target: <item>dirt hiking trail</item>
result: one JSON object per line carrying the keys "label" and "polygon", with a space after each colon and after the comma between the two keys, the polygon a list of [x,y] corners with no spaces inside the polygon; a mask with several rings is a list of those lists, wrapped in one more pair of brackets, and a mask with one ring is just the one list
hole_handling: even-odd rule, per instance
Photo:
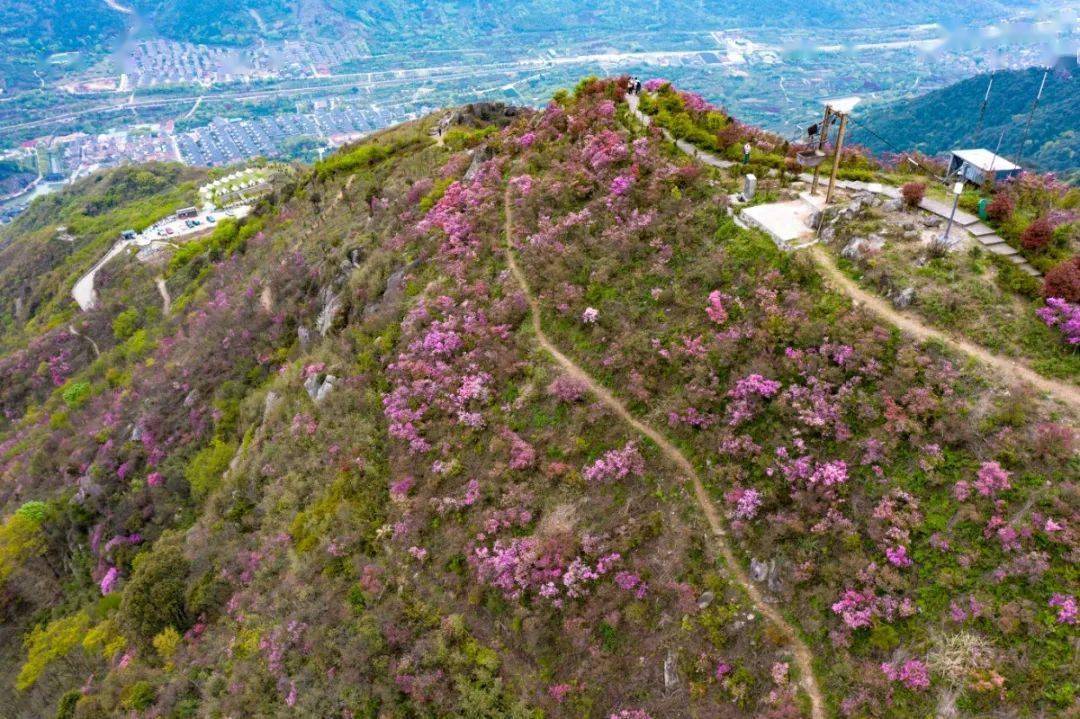
{"label": "dirt hiking trail", "polygon": [[505,249],[509,268],[526,296],[530,309],[531,324],[538,344],[552,357],[562,370],[587,386],[594,395],[621,420],[635,431],[651,440],[691,483],[696,500],[709,526],[729,577],[741,586],[757,610],[781,632],[793,654],[799,673],[799,683],[810,698],[812,719],[826,719],[825,703],[813,671],[813,654],[794,628],[776,608],[766,602],[756,585],[752,583],[736,557],[728,541],[724,525],[695,468],[685,455],[660,432],[635,418],[621,401],[563,353],[549,339],[542,328],[539,302],[532,292],[527,279],[516,261],[512,242],[513,228],[511,189],[507,187],[504,198],[505,225],[504,230]]}

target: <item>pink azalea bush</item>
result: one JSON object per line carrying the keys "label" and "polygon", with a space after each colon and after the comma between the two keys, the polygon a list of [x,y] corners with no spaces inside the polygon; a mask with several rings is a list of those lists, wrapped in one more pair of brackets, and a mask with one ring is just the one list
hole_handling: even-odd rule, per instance
{"label": "pink azalea bush", "polygon": [[900,664],[886,663],[881,664],[881,671],[889,681],[901,683],[909,689],[916,691],[924,691],[930,688],[930,676],[926,665],[918,659],[909,659]]}
{"label": "pink azalea bush", "polygon": [[1048,326],[1057,329],[1061,334],[1064,341],[1070,345],[1080,345],[1080,304],[1069,302],[1063,299],[1049,296],[1045,301],[1045,306],[1036,311],[1039,318]]}
{"label": "pink azalea bush", "polygon": [[1047,605],[1058,609],[1056,620],[1060,624],[1076,625],[1080,616],[1080,611],[1078,611],[1078,603],[1076,597],[1072,595],[1058,594],[1054,594],[1049,601]]}
{"label": "pink azalea bush", "polygon": [[631,440],[623,448],[606,452],[603,456],[584,469],[582,473],[585,479],[590,482],[607,482],[624,479],[631,476],[640,477],[644,475],[645,467],[644,460],[635,443]]}

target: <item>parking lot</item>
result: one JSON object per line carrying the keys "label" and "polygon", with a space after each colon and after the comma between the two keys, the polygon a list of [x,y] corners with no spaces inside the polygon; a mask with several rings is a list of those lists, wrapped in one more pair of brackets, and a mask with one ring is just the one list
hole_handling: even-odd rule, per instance
{"label": "parking lot", "polygon": [[239,219],[247,215],[251,207],[247,205],[239,205],[220,210],[212,210],[202,209],[194,218],[182,219],[172,216],[163,221],[153,224],[136,237],[135,244],[141,247],[147,246],[154,241],[173,241],[186,236],[211,230],[219,222],[224,219]]}

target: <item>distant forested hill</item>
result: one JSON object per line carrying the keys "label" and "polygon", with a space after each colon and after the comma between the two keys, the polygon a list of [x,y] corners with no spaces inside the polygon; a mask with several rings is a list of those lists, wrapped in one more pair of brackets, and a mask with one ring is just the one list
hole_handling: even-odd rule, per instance
{"label": "distant forested hill", "polygon": [[[1018,156],[1030,110],[1043,76],[1044,68],[1031,68],[1023,71],[1004,71],[995,74],[981,130],[978,125],[980,107],[986,92],[989,76],[983,75],[923,95],[874,108],[863,115],[861,122],[881,138],[856,125],[853,130],[853,140],[879,151],[888,151],[890,146],[936,154],[960,147],[985,147],[993,150],[1002,136],[1001,154],[1011,159]],[[1080,75],[1075,58],[1061,58],[1048,77],[1042,98],[1033,117],[1023,155],[1024,162],[1042,170],[1077,172],[1080,168]]]}
{"label": "distant forested hill", "polygon": [[104,52],[125,26],[122,14],[109,9],[104,2],[83,2],[79,0],[0,0],[0,80],[14,88],[39,85],[43,68],[40,61],[56,53],[76,51]]}

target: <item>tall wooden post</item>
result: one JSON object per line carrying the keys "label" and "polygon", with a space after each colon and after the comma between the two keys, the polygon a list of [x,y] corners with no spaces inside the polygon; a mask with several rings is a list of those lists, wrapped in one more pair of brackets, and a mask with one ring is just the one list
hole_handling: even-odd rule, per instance
{"label": "tall wooden post", "polygon": [[825,200],[825,205],[829,204],[834,188],[839,166],[848,116],[847,113],[839,113],[841,119],[833,165],[831,172],[829,184]]}
{"label": "tall wooden post", "polygon": [[[828,128],[831,112],[831,107],[826,106],[823,119],[821,123],[816,146],[816,151],[821,152],[827,140],[828,132]],[[814,166],[813,180],[810,195],[816,195],[819,177],[820,167],[820,163]]]}

